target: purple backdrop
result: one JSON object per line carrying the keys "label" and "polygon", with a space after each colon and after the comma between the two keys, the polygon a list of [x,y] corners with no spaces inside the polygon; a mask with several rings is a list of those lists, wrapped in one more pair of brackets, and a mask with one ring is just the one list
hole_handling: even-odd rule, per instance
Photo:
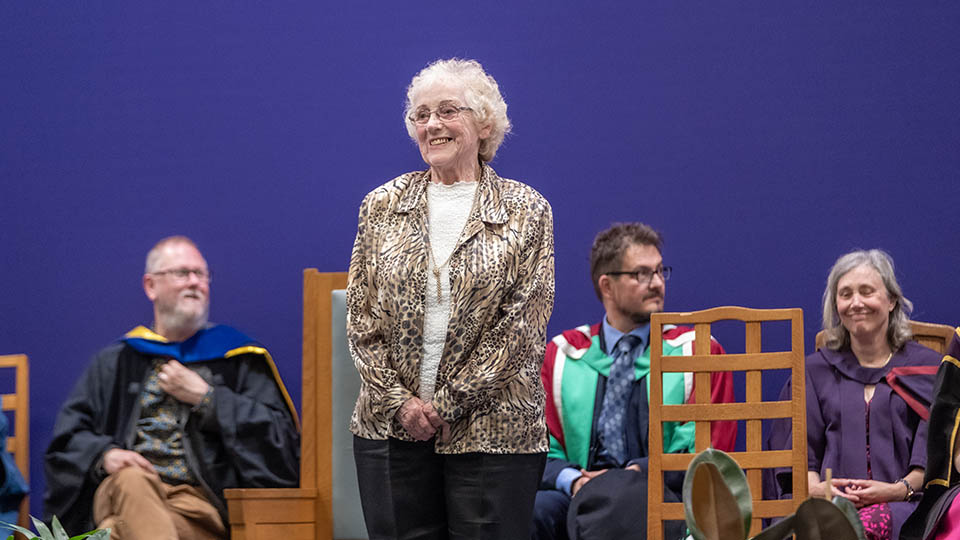
{"label": "purple backdrop", "polygon": [[899,3],[718,1],[570,2],[493,2],[480,5],[360,2],[313,3],[5,2],[0,11],[0,352],[30,354],[33,513],[39,514],[44,484],[41,459],[60,403],[94,352],[152,314],[139,285],[145,251],[161,236],[186,233],[197,241],[215,273],[212,318],[248,330],[271,349],[296,403],[300,402],[301,269],[346,270],[361,196],[378,184],[423,165],[402,124],[402,101],[408,79],[431,59],[453,56],[478,58],[501,84],[515,128],[493,165],[502,175],[526,181],[552,201],[556,223],[557,301],[550,332],[600,318],[601,310],[587,278],[587,252],[593,235],[614,220],[643,220],[665,232],[667,261],[675,267],[666,307],[682,311],[724,305],[804,308],[808,348],[819,323],[819,302],[827,270],[836,256],[854,247],[884,247],[894,255],[906,294],[917,303],[916,319],[959,325],[960,201],[960,4],[952,2]]}

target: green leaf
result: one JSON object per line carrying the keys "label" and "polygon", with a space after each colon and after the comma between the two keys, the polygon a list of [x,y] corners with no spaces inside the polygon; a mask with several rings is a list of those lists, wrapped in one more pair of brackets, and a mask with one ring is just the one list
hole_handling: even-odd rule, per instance
{"label": "green leaf", "polygon": [[87,532],[76,536],[69,539],[70,540],[81,540],[85,539],[92,540],[109,540],[110,536],[111,529],[107,528],[108,529],[100,529]]}
{"label": "green leaf", "polygon": [[[33,532],[28,529],[21,527],[17,525],[4,522],[0,521],[0,525],[5,526],[17,532],[19,532],[26,536],[29,539],[33,540],[36,536]],[[10,536],[13,537],[13,535]]]}
{"label": "green leaf", "polygon": [[856,509],[849,500],[836,496],[832,502],[819,498],[811,498],[801,503],[796,512],[764,530],[751,540],[782,540],[794,533],[797,540],[819,540],[825,538],[840,540],[865,540],[865,534]]}
{"label": "green leaf", "polygon": [[69,535],[65,531],[62,525],[56,516],[53,516],[51,525],[52,531],[54,535],[55,540],[69,540]]}
{"label": "green leaf", "polygon": [[837,506],[850,522],[859,540],[865,540],[866,537],[864,529],[857,510],[853,504],[848,499],[834,496],[832,503]]}
{"label": "green leaf", "polygon": [[[41,521],[34,516],[30,516],[33,523],[39,534],[14,524],[7,523],[0,521],[0,525],[8,527],[17,532],[21,533],[31,540],[80,540],[88,538],[92,540],[109,540],[110,536],[110,529],[96,529],[71,538],[70,539],[58,519],[55,515],[52,520],[52,531]],[[6,540],[14,540],[14,536],[10,535]]]}
{"label": "green leaf", "polygon": [[30,516],[34,526],[37,532],[37,536],[42,540],[57,540],[47,526],[40,520],[33,516]]}
{"label": "green leaf", "polygon": [[796,519],[796,514],[790,514],[761,532],[750,540],[782,540],[793,533]]}
{"label": "green leaf", "polygon": [[686,522],[692,536],[697,540],[745,540],[749,531],[752,514],[752,501],[749,487],[743,470],[729,455],[719,450],[708,448],[694,457],[687,470],[682,492]]}
{"label": "green leaf", "polygon": [[796,512],[795,529],[797,540],[818,540],[822,538],[829,538],[833,540],[861,540],[849,518],[840,507],[830,501],[820,498],[811,498],[801,503]]}
{"label": "green leaf", "polygon": [[95,529],[76,536],[71,538],[70,540],[86,538],[90,537],[93,538],[99,538],[93,535],[99,533],[108,532],[112,529],[106,528],[108,529]]}

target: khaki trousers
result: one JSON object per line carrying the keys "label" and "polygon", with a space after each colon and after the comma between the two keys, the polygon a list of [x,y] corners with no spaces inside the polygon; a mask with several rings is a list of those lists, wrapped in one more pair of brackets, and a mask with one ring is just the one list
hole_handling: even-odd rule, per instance
{"label": "khaki trousers", "polygon": [[98,488],[94,497],[93,514],[98,528],[111,528],[111,540],[221,540],[227,537],[225,527],[216,509],[197,488],[187,485],[174,486],[163,483],[157,475],[149,473],[131,465],[107,477]]}

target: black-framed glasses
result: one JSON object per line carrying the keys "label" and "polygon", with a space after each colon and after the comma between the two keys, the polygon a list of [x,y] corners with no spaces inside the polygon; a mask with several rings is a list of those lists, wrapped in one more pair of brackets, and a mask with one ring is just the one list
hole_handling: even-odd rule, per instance
{"label": "black-framed glasses", "polygon": [[660,266],[655,269],[652,269],[648,267],[642,267],[637,270],[631,271],[619,271],[605,272],[606,275],[631,275],[639,284],[648,284],[651,282],[654,275],[659,275],[664,282],[669,279],[672,273],[672,267],[668,266]]}
{"label": "black-framed glasses", "polygon": [[461,112],[466,111],[472,111],[472,108],[458,105],[452,102],[443,102],[434,111],[426,107],[421,107],[412,113],[408,118],[413,123],[420,125],[424,125],[428,123],[434,112],[442,122],[447,122],[452,121],[458,118]]}
{"label": "black-framed glasses", "polygon": [[212,275],[208,270],[188,268],[174,268],[176,269],[162,270],[163,271],[150,272],[151,275],[169,275],[175,282],[184,283],[188,281],[191,275],[195,275],[199,281],[209,283],[212,281]]}

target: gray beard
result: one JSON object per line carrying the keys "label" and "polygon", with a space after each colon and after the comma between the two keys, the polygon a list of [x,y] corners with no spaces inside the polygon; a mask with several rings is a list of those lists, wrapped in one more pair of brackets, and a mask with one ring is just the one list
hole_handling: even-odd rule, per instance
{"label": "gray beard", "polygon": [[175,311],[175,312],[163,315],[164,319],[164,327],[169,331],[173,331],[180,334],[191,336],[207,325],[209,314],[209,308],[196,317],[185,313]]}

